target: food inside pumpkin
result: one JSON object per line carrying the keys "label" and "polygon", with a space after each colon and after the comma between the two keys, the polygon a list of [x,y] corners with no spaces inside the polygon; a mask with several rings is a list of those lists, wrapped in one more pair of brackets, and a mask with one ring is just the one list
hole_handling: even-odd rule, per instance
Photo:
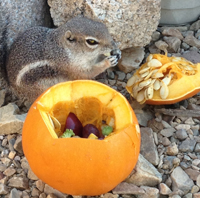
{"label": "food inside pumpkin", "polygon": [[[51,126],[55,133],[58,138],[80,137],[84,138],[95,139],[103,139],[112,133],[115,125],[115,118],[113,110],[103,105],[99,99],[92,97],[84,97],[72,102],[70,101],[60,102],[52,107],[47,113]],[[37,108],[41,109],[40,104]]]}
{"label": "food inside pumpkin", "polygon": [[159,104],[167,104],[174,103],[189,96],[193,93],[193,96],[196,92],[196,89],[200,87],[200,84],[196,85],[195,80],[198,80],[200,76],[200,64],[194,64],[187,60],[181,57],[167,57],[167,55],[155,54],[150,54],[147,58],[147,62],[142,65],[128,81],[126,88],[131,95],[140,103]]}

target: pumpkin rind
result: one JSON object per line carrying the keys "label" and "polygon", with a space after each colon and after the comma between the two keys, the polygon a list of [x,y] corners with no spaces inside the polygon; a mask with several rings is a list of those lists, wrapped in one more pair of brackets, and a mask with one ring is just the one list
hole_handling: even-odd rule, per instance
{"label": "pumpkin rind", "polygon": [[[84,81],[80,81],[68,82],[59,84],[53,87],[48,90],[34,102],[29,111],[23,127],[22,140],[24,153],[34,173],[43,181],[61,192],[73,195],[89,195],[91,196],[103,194],[113,189],[118,184],[124,180],[131,172],[135,165],[139,154],[140,144],[140,134],[137,120],[134,113],[127,100],[120,94],[114,90],[100,83],[88,80]],[[49,131],[49,125],[43,120],[42,111],[37,109],[38,102],[45,105],[46,110],[51,108],[56,102],[66,100],[74,100],[86,96],[96,96],[104,103],[107,103],[111,109],[112,107],[116,114],[116,130],[114,134],[102,140],[98,140],[79,138],[55,138]],[[110,98],[113,101],[109,102]],[[63,90],[62,94],[59,93]],[[84,90],[89,89],[90,91]]]}

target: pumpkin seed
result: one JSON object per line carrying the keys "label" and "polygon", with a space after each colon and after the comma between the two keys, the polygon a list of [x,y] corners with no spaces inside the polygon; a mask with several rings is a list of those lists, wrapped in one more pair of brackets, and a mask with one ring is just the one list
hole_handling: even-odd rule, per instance
{"label": "pumpkin seed", "polygon": [[151,76],[153,77],[151,78],[160,78],[164,76],[163,73],[157,72]]}
{"label": "pumpkin seed", "polygon": [[136,102],[141,102],[145,99],[144,92],[146,90],[141,90],[137,95],[136,100],[138,101]]}
{"label": "pumpkin seed", "polygon": [[129,77],[129,80],[127,82],[127,86],[129,87],[133,85],[136,81],[136,76],[133,75],[130,79]]}
{"label": "pumpkin seed", "polygon": [[150,71],[146,71],[146,72],[141,74],[141,78],[143,78],[147,76],[148,76],[149,72]]}
{"label": "pumpkin seed", "polygon": [[146,62],[148,62],[152,60],[153,56],[151,53],[147,58]]}
{"label": "pumpkin seed", "polygon": [[154,91],[153,86],[154,85],[149,86],[145,91],[145,98],[146,100],[151,99],[152,99]]}
{"label": "pumpkin seed", "polygon": [[156,79],[156,80],[153,85],[154,90],[159,90],[161,86],[160,83],[160,81]]}
{"label": "pumpkin seed", "polygon": [[162,81],[162,85],[160,89],[160,96],[162,99],[166,99],[169,94],[169,90],[167,85],[163,82]]}
{"label": "pumpkin seed", "polygon": [[170,85],[169,84],[171,80],[171,75],[169,74],[164,78],[162,80],[166,85]]}
{"label": "pumpkin seed", "polygon": [[47,115],[53,128],[57,135],[60,135],[61,131],[61,125],[59,121],[53,116],[48,113],[47,114]]}
{"label": "pumpkin seed", "polygon": [[155,59],[151,59],[148,63],[147,65],[150,67],[158,67],[162,66],[162,64],[159,60]]}
{"label": "pumpkin seed", "polygon": [[139,83],[139,87],[142,88],[149,85],[150,84],[152,80],[150,79],[143,81]]}
{"label": "pumpkin seed", "polygon": [[150,69],[150,67],[146,67],[142,69],[139,71],[139,74],[143,74],[144,73]]}

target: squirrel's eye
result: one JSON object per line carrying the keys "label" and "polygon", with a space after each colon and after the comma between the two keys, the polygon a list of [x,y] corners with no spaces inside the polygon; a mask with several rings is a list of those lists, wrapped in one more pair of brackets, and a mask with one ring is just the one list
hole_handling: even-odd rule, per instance
{"label": "squirrel's eye", "polygon": [[90,45],[97,45],[99,43],[95,40],[91,39],[87,39],[86,42]]}

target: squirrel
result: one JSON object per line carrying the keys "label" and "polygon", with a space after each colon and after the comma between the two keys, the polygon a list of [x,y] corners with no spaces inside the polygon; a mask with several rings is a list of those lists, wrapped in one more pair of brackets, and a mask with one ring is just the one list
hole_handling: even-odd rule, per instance
{"label": "squirrel", "polygon": [[118,61],[121,57],[121,51],[117,48],[116,44],[109,33],[107,28],[103,23],[84,17],[79,16],[71,19],[63,25],[54,29],[43,27],[34,27],[27,30],[19,35],[11,47],[6,66],[7,77],[9,85],[18,98],[24,99],[31,103],[35,101],[40,94],[50,87],[58,83],[71,80],[84,79],[91,79],[104,71],[108,68],[117,65]]}

